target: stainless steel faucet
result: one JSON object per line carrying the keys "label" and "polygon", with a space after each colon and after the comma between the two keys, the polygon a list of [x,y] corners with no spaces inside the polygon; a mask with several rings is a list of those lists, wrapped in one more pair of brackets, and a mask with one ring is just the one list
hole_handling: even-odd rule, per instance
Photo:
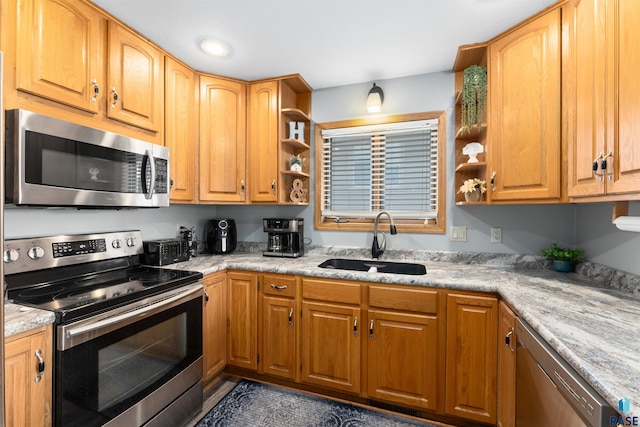
{"label": "stainless steel faucet", "polygon": [[386,248],[386,237],[384,231],[382,234],[382,241],[379,246],[377,236],[378,232],[378,226],[380,218],[383,214],[387,216],[389,220],[390,224],[390,234],[394,235],[397,234],[396,225],[395,227],[394,221],[390,213],[386,211],[380,211],[377,215],[374,221],[373,235],[372,252],[372,258],[376,259],[380,257],[384,252]]}

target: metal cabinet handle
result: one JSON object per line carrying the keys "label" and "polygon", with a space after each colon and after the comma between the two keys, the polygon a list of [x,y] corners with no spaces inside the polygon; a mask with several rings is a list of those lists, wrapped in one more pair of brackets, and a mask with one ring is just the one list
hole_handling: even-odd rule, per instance
{"label": "metal cabinet handle", "polygon": [[35,350],[35,356],[38,360],[37,370],[37,374],[34,380],[37,384],[41,381],[45,368],[45,363],[40,349]]}
{"label": "metal cabinet handle", "polygon": [[114,85],[111,90],[113,94],[113,101],[111,105],[111,108],[114,109],[119,99],[118,93],[117,92],[115,86]]}
{"label": "metal cabinet handle", "polygon": [[374,320],[371,320],[369,330],[370,340],[373,340],[374,338]]}
{"label": "metal cabinet handle", "polygon": [[100,90],[98,85],[96,79],[93,79],[92,78],[91,83],[93,86],[93,95],[91,98],[91,102],[96,102]]}
{"label": "metal cabinet handle", "polygon": [[205,289],[204,291],[204,295],[205,305],[209,302],[209,296],[207,291]]}
{"label": "metal cabinet handle", "polygon": [[270,284],[270,287],[277,290],[283,290],[287,289],[287,286],[285,285],[280,285]]}
{"label": "metal cabinet handle", "polygon": [[357,337],[358,335],[358,329],[357,325],[358,319],[356,316],[354,319],[353,329],[353,333],[354,337]]}
{"label": "metal cabinet handle", "polygon": [[604,156],[601,162],[601,168],[603,172],[607,174],[608,181],[613,179],[613,173],[608,171],[608,167],[607,158],[611,157],[611,161],[613,161],[613,153],[610,149],[606,156]]}
{"label": "metal cabinet handle", "polygon": [[241,194],[244,195],[245,193],[245,181],[243,180],[241,180]]}
{"label": "metal cabinet handle", "polygon": [[605,169],[606,167],[606,161],[604,155],[605,154],[601,152],[599,156],[594,159],[592,165],[592,169],[593,173],[597,176],[599,181],[602,181],[602,177],[604,173],[604,169],[601,168],[603,165]]}
{"label": "metal cabinet handle", "polygon": [[276,188],[275,187],[276,181],[275,178],[272,182],[271,186],[272,192],[275,196],[276,192]]}
{"label": "metal cabinet handle", "polygon": [[505,343],[511,352],[512,354],[515,351],[511,344],[511,336],[513,335],[514,331],[514,330],[512,327],[511,330],[506,334],[505,339]]}
{"label": "metal cabinet handle", "polygon": [[294,309],[292,308],[290,308],[288,319],[289,319],[289,324],[292,328],[294,326],[293,323],[293,315]]}
{"label": "metal cabinet handle", "polygon": [[495,180],[497,174],[494,170],[491,176],[490,182],[492,190],[492,191],[496,191]]}

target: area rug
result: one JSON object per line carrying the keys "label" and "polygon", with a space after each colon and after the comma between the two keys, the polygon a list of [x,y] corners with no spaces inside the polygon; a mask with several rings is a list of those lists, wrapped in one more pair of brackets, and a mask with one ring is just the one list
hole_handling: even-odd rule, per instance
{"label": "area rug", "polygon": [[297,391],[246,380],[242,380],[206,415],[197,423],[195,427],[211,427],[215,426],[244,427],[254,426],[267,427],[309,427],[313,426],[322,427],[340,426],[341,427],[372,426],[395,427],[436,427],[430,424],[422,423],[361,408],[356,406],[340,403]]}

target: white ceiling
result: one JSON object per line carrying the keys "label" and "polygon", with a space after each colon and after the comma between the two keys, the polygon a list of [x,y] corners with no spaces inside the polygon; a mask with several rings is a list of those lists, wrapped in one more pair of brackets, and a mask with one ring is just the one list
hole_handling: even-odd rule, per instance
{"label": "white ceiling", "polygon": [[[98,5],[196,70],[247,80],[252,80],[298,73],[315,89],[442,71],[452,69],[458,46],[485,41],[550,5],[557,0],[92,0]],[[198,49],[199,40],[207,37],[220,38],[232,46],[231,56],[222,59],[210,57]]]}

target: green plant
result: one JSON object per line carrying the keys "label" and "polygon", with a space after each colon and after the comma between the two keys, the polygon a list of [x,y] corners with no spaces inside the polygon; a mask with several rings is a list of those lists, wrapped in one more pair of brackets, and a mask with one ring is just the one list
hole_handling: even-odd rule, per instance
{"label": "green plant", "polygon": [[541,255],[546,258],[553,260],[566,261],[574,262],[584,260],[584,255],[583,250],[578,248],[574,249],[563,248],[554,243],[551,247],[546,249],[542,250]]}
{"label": "green plant", "polygon": [[464,70],[462,82],[461,105],[461,128],[469,132],[471,126],[476,125],[479,127],[481,126],[483,117],[486,111],[487,89],[487,71],[485,67],[473,65]]}

